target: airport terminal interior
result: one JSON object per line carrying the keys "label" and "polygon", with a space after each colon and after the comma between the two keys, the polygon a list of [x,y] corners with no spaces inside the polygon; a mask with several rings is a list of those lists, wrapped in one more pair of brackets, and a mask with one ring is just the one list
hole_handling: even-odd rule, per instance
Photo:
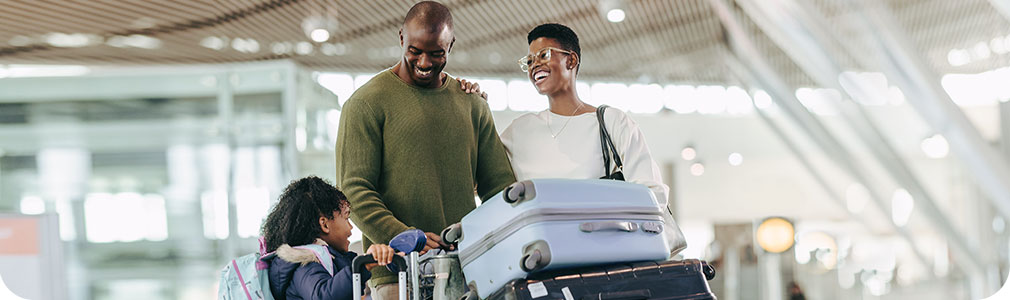
{"label": "airport terminal interior", "polygon": [[[577,32],[582,50],[576,89],[583,102],[624,110],[639,127],[670,191],[668,204],[689,245],[673,259],[703,259],[717,271],[708,284],[718,299],[997,299],[1010,271],[1010,54],[1010,0],[440,0],[452,13],[455,38],[444,72],[480,84],[499,132],[521,115],[548,110],[548,102],[515,61],[530,51],[526,36],[537,24],[565,24]],[[0,299],[213,299],[217,296],[222,267],[233,258],[256,251],[262,222],[287,183],[313,174],[333,182],[336,177],[335,150],[342,107],[356,89],[400,61],[405,53],[397,33],[414,0],[244,0],[118,1],[5,1],[0,4]],[[361,233],[356,228],[350,240],[360,249]],[[622,245],[612,245],[615,257],[622,253]]]}

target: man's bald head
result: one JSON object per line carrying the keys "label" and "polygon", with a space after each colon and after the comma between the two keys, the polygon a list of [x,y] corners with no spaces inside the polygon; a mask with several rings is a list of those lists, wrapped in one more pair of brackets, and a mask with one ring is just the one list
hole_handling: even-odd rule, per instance
{"label": "man's bald head", "polygon": [[408,12],[402,25],[407,28],[408,24],[416,26],[419,25],[431,32],[438,32],[443,30],[443,27],[447,27],[451,31],[453,27],[452,15],[447,7],[440,3],[432,1],[423,1],[414,5]]}

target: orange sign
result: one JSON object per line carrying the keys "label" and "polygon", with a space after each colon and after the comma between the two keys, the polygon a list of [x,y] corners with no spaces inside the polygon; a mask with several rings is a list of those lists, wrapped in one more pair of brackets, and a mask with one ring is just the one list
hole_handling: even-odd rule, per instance
{"label": "orange sign", "polygon": [[0,255],[35,255],[39,254],[39,233],[39,219],[32,217],[15,217],[11,218],[0,218]]}

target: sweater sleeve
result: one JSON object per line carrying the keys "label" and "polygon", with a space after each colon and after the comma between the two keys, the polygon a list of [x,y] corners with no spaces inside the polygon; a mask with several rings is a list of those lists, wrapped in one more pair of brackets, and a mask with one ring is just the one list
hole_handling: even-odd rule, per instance
{"label": "sweater sleeve", "polygon": [[669,188],[663,181],[660,169],[650,152],[644,136],[637,124],[624,111],[616,114],[611,128],[616,128],[617,140],[614,141],[619,149],[624,165],[624,173],[627,181],[645,185],[656,195],[658,203],[665,208],[668,202]]}
{"label": "sweater sleeve", "polygon": [[375,243],[387,243],[393,236],[410,228],[395,217],[385,204],[378,190],[379,175],[382,169],[383,137],[382,125],[384,116],[375,112],[364,99],[351,97],[344,106],[339,123],[337,143],[335,151],[336,155],[337,181],[347,197],[351,207],[351,218],[369,240]]}
{"label": "sweater sleeve", "polygon": [[506,150],[498,134],[489,108],[486,103],[482,102],[477,110],[478,116],[477,133],[477,147],[478,151],[476,177],[476,190],[482,201],[485,201],[516,181]]}
{"label": "sweater sleeve", "polygon": [[[295,289],[295,293],[303,297],[303,299],[320,300],[351,300],[353,297],[353,290],[352,271],[350,265],[337,272],[332,276],[318,263],[311,263],[305,266],[299,267],[294,273],[290,289]],[[366,271],[362,273],[362,286],[369,278],[370,273]]]}

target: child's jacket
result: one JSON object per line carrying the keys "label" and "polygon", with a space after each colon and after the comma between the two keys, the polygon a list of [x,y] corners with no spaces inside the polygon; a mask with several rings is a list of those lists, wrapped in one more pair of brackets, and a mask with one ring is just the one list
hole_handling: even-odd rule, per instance
{"label": "child's jacket", "polygon": [[[353,252],[342,252],[326,247],[329,251],[333,261],[333,276],[319,263],[319,259],[311,250],[294,248],[284,244],[277,249],[275,255],[265,258],[270,264],[268,272],[271,292],[276,300],[299,300],[303,299],[324,300],[350,300],[352,296],[352,276],[351,261],[358,255]],[[362,283],[369,279],[371,273],[362,269]]]}

